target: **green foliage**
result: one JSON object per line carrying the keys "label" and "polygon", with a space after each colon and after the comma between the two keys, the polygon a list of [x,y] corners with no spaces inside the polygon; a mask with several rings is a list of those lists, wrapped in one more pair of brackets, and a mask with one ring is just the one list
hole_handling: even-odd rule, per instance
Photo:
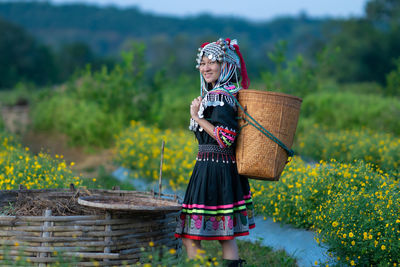
{"label": "green foliage", "polygon": [[150,108],[149,96],[152,92],[147,92],[142,80],[145,67],[143,61],[144,47],[136,44],[132,50],[122,54],[124,61],[109,72],[105,66],[101,71],[94,72],[88,67],[82,76],[78,76],[67,84],[66,88],[57,92],[52,92],[35,105],[33,112],[33,124],[36,130],[47,131],[54,131],[66,134],[72,145],[107,147],[112,143],[114,135],[119,133],[131,120],[145,119]]}
{"label": "green foliage", "polygon": [[124,116],[120,112],[108,113],[102,110],[100,106],[96,103],[74,98],[71,96],[57,94],[50,98],[37,104],[32,112],[34,129],[41,131],[52,131],[66,134],[69,138],[70,145],[76,145],[102,147],[107,147],[113,142],[114,135],[122,129]]}
{"label": "green foliage", "polygon": [[154,91],[151,108],[151,112],[147,121],[150,124],[154,124],[160,128],[164,129],[168,128],[170,129],[183,128],[187,129],[190,117],[189,105],[193,99],[199,95],[199,82],[194,76],[181,75],[174,79],[168,78],[160,72],[154,79],[154,86],[153,84]]}
{"label": "green foliage", "polygon": [[74,73],[84,69],[87,64],[91,64],[92,68],[97,70],[103,64],[111,65],[112,61],[101,57],[94,54],[88,44],[79,41],[71,43],[63,43],[54,55],[56,66],[57,64],[57,81],[67,81]]}
{"label": "green foliage", "polygon": [[[239,257],[246,260],[246,266],[250,266],[255,267],[259,266],[280,267],[293,267],[297,266],[296,259],[289,255],[283,250],[273,251],[272,248],[263,246],[259,241],[254,243],[237,239],[237,243],[239,252]],[[221,245],[216,241],[206,241],[202,243],[205,253],[203,257],[194,261],[188,261],[185,249],[183,253],[184,254],[181,260],[181,265],[177,266],[223,266]],[[209,262],[212,264],[207,264]]]}
{"label": "green foliage", "polygon": [[379,100],[379,97],[385,93],[383,87],[379,84],[375,82],[360,82],[358,83],[357,83],[338,84],[338,92],[350,92],[356,94],[361,94],[363,95],[368,94],[370,95],[375,94]]}
{"label": "green foliage", "polygon": [[297,226],[316,229],[319,234],[318,242],[326,243],[335,256],[339,256],[339,262],[350,265],[352,261],[357,265],[371,265],[399,263],[397,255],[400,253],[398,243],[400,236],[398,229],[399,220],[397,214],[400,207],[399,193],[398,189],[399,183],[391,177],[380,170],[375,170],[372,166],[361,161],[345,164],[339,163],[334,160],[327,162],[321,162],[313,166],[308,165],[296,156],[285,169],[279,182],[267,184],[259,181],[252,181],[254,199],[256,211],[267,216],[272,216],[274,220],[293,224]]}
{"label": "green foliage", "polygon": [[330,72],[338,81],[343,83],[352,82],[369,82],[374,81],[384,85],[387,73],[394,69],[393,59],[400,57],[400,52],[398,48],[400,45],[400,38],[398,37],[400,32],[400,26],[390,28],[377,26],[373,21],[363,18],[358,19],[352,19],[344,21],[339,21],[331,27],[332,31],[328,33],[330,41],[326,44],[330,50],[337,50],[339,53],[336,60],[327,66]]}
{"label": "green foliage", "polygon": [[400,2],[393,0],[369,0],[365,8],[366,12],[367,18],[376,23],[381,27],[386,27],[392,26],[399,25],[400,19]]}
{"label": "green foliage", "polygon": [[55,66],[51,52],[48,47],[40,45],[36,40],[20,27],[7,22],[0,18],[0,71],[1,75],[0,84],[0,89],[10,88],[20,81],[31,81],[39,84],[43,84],[49,81],[54,81],[56,73],[55,70]]}
{"label": "green foliage", "polygon": [[389,73],[386,78],[387,84],[386,91],[385,89],[385,94],[392,96],[400,96],[400,59],[399,57],[396,61],[396,66],[397,68]]}
{"label": "green foliage", "polygon": [[332,131],[315,125],[308,128],[298,136],[295,150],[298,154],[320,160],[329,160],[333,158],[341,162],[352,162],[358,159],[371,163],[388,172],[398,172],[397,175],[400,175],[400,138],[395,137],[391,134],[385,133],[374,132],[368,129],[358,130],[350,130]]}
{"label": "green foliage", "polygon": [[388,132],[396,135],[400,135],[400,121],[396,118],[400,117],[400,101],[394,98],[382,97],[375,95],[365,95],[348,92],[334,93],[328,93],[323,92],[309,95],[303,99],[301,110],[301,117],[299,121],[299,132],[306,133],[308,128],[315,124],[334,130],[354,129],[356,130],[365,127],[377,131]]}
{"label": "green foliage", "polygon": [[2,116],[0,116],[0,133],[4,131],[5,127],[4,122]]}
{"label": "green foliage", "polygon": [[119,112],[125,116],[125,121],[129,121],[133,119],[139,119],[145,117],[143,114],[149,108],[147,98],[149,93],[142,82],[144,71],[146,67],[143,59],[144,53],[144,46],[140,44],[133,44],[131,50],[121,53],[122,57],[122,62],[109,71],[105,66],[99,71],[93,72],[89,66],[82,75],[68,84],[66,94],[78,99],[88,102],[95,102],[105,113]]}
{"label": "green foliage", "polygon": [[318,87],[314,72],[314,70],[308,65],[306,63],[303,57],[299,55],[293,61],[287,61],[285,54],[287,45],[286,42],[281,41],[277,44],[273,53],[272,52],[268,53],[270,60],[274,62],[276,68],[275,73],[268,71],[261,73],[261,76],[266,86],[267,90],[274,91],[278,91],[302,97],[312,92],[317,91]]}
{"label": "green foliage", "polygon": [[30,102],[34,102],[38,100],[40,96],[46,89],[41,89],[39,90],[35,85],[31,83],[26,83],[20,82],[16,84],[12,90],[6,90],[0,91],[0,104],[8,106],[11,106],[25,104],[29,104]]}

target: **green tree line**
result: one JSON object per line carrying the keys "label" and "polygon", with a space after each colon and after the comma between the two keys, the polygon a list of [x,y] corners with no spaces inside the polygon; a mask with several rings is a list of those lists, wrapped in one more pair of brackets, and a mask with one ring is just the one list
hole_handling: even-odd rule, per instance
{"label": "green tree line", "polygon": [[[136,8],[99,7],[80,4],[56,5],[46,2],[0,2],[0,31],[1,73],[0,88],[11,87],[18,81],[29,81],[39,84],[48,84],[65,81],[76,70],[90,63],[94,69],[105,64],[109,66],[115,63],[121,50],[127,49],[132,41],[143,43],[146,47],[144,63],[148,66],[147,77],[152,78],[159,70],[164,70],[167,76],[174,77],[182,73],[193,73],[194,52],[203,41],[216,39],[221,36],[238,38],[247,63],[250,76],[256,80],[267,70],[271,72],[283,70],[285,62],[279,63],[269,55],[279,40],[286,40],[285,57],[297,61],[288,67],[318,66],[321,56],[325,57],[323,68],[317,70],[319,77],[344,83],[359,82],[375,82],[385,87],[391,95],[397,94],[398,82],[395,77],[400,68],[400,28],[399,1],[387,0],[370,0],[365,7],[365,15],[359,18],[341,19],[313,19],[303,15],[296,17],[284,17],[265,22],[252,22],[236,18],[203,15],[190,17],[176,18],[145,13]],[[264,75],[263,80],[270,80]],[[300,80],[307,85],[307,80]]]}

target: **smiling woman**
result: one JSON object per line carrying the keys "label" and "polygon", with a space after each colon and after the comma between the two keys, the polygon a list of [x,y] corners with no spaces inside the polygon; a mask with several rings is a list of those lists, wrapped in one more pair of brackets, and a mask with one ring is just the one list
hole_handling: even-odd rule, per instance
{"label": "smiling woman", "polygon": [[[253,206],[249,183],[246,178],[238,174],[235,157],[235,140],[238,131],[236,98],[238,92],[243,88],[248,88],[249,83],[245,65],[236,40],[220,39],[215,42],[203,44],[199,50],[197,61],[200,74],[201,90],[201,96],[193,100],[190,108],[191,118],[190,129],[194,132],[199,144],[199,148],[194,168],[184,198],[175,236],[182,239],[189,258],[195,258],[202,249],[201,240],[218,240],[222,247],[224,266],[242,266],[243,260],[239,258],[235,237],[249,235],[249,230],[255,227],[253,212]],[[239,77],[243,78],[239,86]]]}

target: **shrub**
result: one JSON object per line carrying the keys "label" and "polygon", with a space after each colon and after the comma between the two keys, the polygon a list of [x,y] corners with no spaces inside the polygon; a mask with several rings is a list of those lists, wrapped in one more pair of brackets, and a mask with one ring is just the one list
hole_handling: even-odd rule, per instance
{"label": "shrub", "polygon": [[137,46],[132,50],[123,54],[123,62],[117,65],[110,71],[105,67],[99,71],[93,73],[89,67],[82,73],[70,81],[67,85],[55,92],[50,92],[35,105],[33,112],[33,120],[35,129],[45,131],[56,131],[67,135],[72,145],[107,147],[112,143],[114,134],[118,134],[128,124],[131,119],[145,119],[150,108],[151,103],[148,99],[150,92],[146,92],[142,82],[143,71],[145,67],[141,59],[143,55],[143,47]]}
{"label": "shrub", "polygon": [[75,99],[84,101],[94,103],[105,113],[121,113],[124,117],[124,121],[128,124],[130,120],[136,120],[145,117],[144,113],[150,108],[148,97],[150,93],[144,85],[143,80],[143,73],[145,69],[145,65],[143,61],[144,50],[144,46],[140,45],[134,45],[130,51],[122,52],[122,62],[116,65],[112,70],[108,70],[105,66],[99,71],[93,72],[90,67],[74,79],[71,80],[67,85],[65,93]]}
{"label": "shrub", "polygon": [[325,242],[340,262],[350,265],[359,265],[398,264],[398,257],[400,248],[397,244],[400,237],[398,214],[400,207],[400,201],[398,188],[399,183],[387,174],[362,161],[358,161],[348,164],[339,163],[334,160],[327,162],[322,161],[314,166],[308,165],[299,158],[295,156],[293,160],[285,169],[280,181],[275,183],[268,183],[257,181],[252,181],[253,190],[256,212],[273,217],[274,221],[279,221],[293,224],[299,227],[311,228],[316,229],[319,234],[318,242]]}
{"label": "shrub", "polygon": [[118,113],[110,114],[103,111],[96,103],[74,98],[70,96],[62,94],[57,94],[46,101],[43,101],[37,104],[33,112],[33,124],[36,130],[43,131],[51,131],[63,133],[67,135],[71,144],[76,145],[104,147],[109,146],[112,142],[115,134],[122,130],[123,124],[122,114]]}

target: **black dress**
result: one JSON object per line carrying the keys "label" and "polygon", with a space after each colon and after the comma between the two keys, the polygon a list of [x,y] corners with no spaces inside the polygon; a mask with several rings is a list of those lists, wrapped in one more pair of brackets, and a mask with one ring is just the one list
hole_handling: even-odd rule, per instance
{"label": "black dress", "polygon": [[255,227],[253,215],[254,211],[248,179],[238,174],[235,158],[235,138],[238,132],[237,113],[236,105],[232,98],[224,90],[214,89],[208,97],[203,114],[205,119],[215,126],[214,134],[216,139],[212,137],[201,128],[194,131],[199,144],[199,150],[196,163],[185,194],[181,212],[176,230],[175,236],[199,240],[228,240],[238,236],[248,235],[250,229]]}

